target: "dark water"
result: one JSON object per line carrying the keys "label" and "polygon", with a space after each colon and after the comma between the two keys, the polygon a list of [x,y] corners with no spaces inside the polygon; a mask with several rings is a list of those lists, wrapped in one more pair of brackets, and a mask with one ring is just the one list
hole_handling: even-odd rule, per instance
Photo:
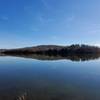
{"label": "dark water", "polygon": [[84,62],[80,61],[76,62],[77,61],[63,60],[55,60],[51,61],[45,60],[44,61],[32,59],[23,58],[15,57],[0,57],[0,100],[100,100],[100,61],[99,59],[95,60],[85,61]]}

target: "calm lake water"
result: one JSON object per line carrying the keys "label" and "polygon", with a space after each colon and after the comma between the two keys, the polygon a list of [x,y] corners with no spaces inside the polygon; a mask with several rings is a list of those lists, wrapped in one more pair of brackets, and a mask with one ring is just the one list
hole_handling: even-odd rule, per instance
{"label": "calm lake water", "polygon": [[100,100],[100,59],[87,61],[80,61],[62,60],[39,60],[31,59],[16,57],[0,57],[0,100]]}

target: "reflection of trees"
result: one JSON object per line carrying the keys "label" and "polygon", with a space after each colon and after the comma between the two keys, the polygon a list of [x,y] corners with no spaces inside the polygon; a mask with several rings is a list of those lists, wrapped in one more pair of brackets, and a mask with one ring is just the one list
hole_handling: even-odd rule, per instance
{"label": "reflection of trees", "polygon": [[[65,59],[75,61],[84,61],[98,59],[100,56],[100,54],[70,54],[65,56],[57,55],[41,54],[9,54],[9,56],[13,56],[20,57],[29,58],[41,60],[56,60]],[[6,56],[6,55],[5,54],[5,56]]]}

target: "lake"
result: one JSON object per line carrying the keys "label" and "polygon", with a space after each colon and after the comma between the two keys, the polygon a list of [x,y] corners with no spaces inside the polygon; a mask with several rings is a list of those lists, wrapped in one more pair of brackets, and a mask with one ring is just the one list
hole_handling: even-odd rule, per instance
{"label": "lake", "polygon": [[100,59],[94,59],[86,61],[74,61],[66,59],[50,60],[38,60],[29,58],[13,57],[7,56],[3,56],[5,57],[0,57],[0,100],[100,100]]}

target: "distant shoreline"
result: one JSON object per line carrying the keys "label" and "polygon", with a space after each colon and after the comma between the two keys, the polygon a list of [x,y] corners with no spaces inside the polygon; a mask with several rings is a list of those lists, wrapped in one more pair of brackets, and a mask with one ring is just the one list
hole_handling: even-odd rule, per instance
{"label": "distant shoreline", "polygon": [[8,54],[12,53],[10,54],[30,54],[28,53],[37,54],[41,54],[56,55],[63,55],[63,56],[67,54],[95,54],[100,53],[100,48],[96,46],[92,46],[86,45],[82,44],[84,45],[75,44],[77,45],[64,46],[52,45],[43,45],[31,47],[20,48],[16,49],[2,49],[1,48],[0,53]]}
{"label": "distant shoreline", "polygon": [[42,45],[33,47],[29,47],[16,49],[1,49],[0,51],[0,55],[3,56],[8,56],[6,55],[12,56],[28,58],[39,59],[46,60],[46,59],[50,60],[57,59],[67,59],[80,61],[81,59],[82,61],[92,59],[96,59],[100,57],[100,48],[96,46],[82,45],[75,44],[77,45],[66,46],[50,45]]}

